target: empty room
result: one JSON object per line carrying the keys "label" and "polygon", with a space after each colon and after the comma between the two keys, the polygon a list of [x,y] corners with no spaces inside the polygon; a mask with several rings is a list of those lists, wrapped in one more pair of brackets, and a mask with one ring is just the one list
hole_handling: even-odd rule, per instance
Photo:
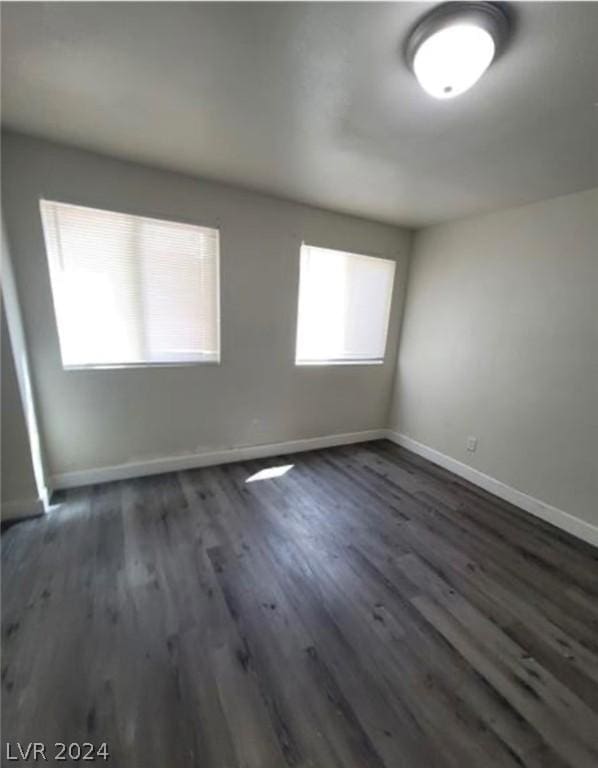
{"label": "empty room", "polygon": [[105,765],[134,768],[598,768],[598,2],[1,2],[1,360],[1,765]]}

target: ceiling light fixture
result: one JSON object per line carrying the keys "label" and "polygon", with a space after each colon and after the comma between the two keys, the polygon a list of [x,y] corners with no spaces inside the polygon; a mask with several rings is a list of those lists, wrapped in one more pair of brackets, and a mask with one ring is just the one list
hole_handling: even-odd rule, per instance
{"label": "ceiling light fixture", "polygon": [[463,93],[474,85],[490,65],[505,44],[509,30],[509,20],[501,4],[486,2],[448,2],[435,8],[418,22],[408,38],[406,49],[407,60],[421,86],[432,96],[439,99],[449,99]]}

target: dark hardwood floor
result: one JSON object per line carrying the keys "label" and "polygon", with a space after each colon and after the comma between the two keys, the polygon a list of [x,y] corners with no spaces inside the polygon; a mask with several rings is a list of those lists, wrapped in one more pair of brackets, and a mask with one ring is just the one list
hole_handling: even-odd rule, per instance
{"label": "dark hardwood floor", "polygon": [[[222,466],[74,490],[59,497],[60,507],[47,517],[13,526],[2,536],[3,604],[3,742],[106,742],[116,768],[208,768],[310,766],[325,768],[489,768],[503,766],[598,768],[598,552],[392,444],[381,442]],[[277,478],[247,482],[259,470],[289,463],[293,468]]]}

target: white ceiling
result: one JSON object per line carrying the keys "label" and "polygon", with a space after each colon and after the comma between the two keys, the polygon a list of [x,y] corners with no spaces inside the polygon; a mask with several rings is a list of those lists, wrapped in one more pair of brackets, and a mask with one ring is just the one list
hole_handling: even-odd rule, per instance
{"label": "white ceiling", "polygon": [[424,93],[406,68],[399,52],[409,27],[432,3],[2,3],[2,114],[8,127],[129,159],[239,184],[320,206],[402,224],[417,225],[529,202],[598,185],[598,3],[553,3],[518,3],[516,33],[510,47],[471,91],[453,100],[435,101]]}

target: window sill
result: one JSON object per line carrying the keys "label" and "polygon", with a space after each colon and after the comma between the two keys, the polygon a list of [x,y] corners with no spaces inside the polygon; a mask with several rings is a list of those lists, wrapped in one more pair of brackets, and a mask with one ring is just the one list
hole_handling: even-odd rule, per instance
{"label": "window sill", "polygon": [[295,366],[300,367],[317,367],[340,366],[349,366],[380,365],[384,364],[384,359],[373,359],[371,360],[333,360],[311,361],[303,361],[295,360]]}
{"label": "window sill", "polygon": [[207,360],[203,361],[185,361],[177,362],[143,363],[105,364],[73,365],[62,365],[63,371],[93,371],[116,370],[144,369],[157,368],[174,368],[204,366],[220,366],[221,360]]}

